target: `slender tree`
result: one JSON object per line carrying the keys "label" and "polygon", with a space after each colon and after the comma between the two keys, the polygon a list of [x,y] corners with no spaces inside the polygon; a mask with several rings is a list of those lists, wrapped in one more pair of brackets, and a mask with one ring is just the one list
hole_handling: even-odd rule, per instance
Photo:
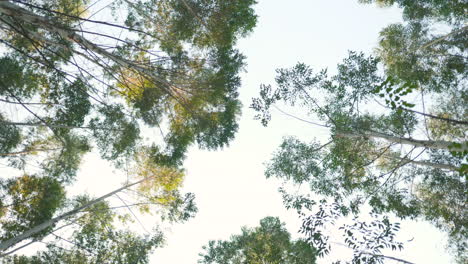
{"label": "slender tree", "polygon": [[[197,209],[193,202],[193,195],[189,194],[182,198],[176,189],[180,184],[183,176],[180,172],[169,169],[160,169],[156,172],[154,166],[150,169],[146,168],[147,164],[146,165],[138,174],[139,180],[125,185],[98,198],[91,200],[84,199],[79,198],[79,203],[76,207],[57,216],[50,218],[57,207],[64,202],[64,193],[60,185],[55,182],[50,182],[41,183],[42,193],[36,194],[40,191],[34,189],[39,184],[33,181],[44,181],[44,179],[35,179],[27,176],[23,177],[22,182],[17,181],[12,184],[7,184],[12,199],[18,199],[17,195],[11,194],[11,192],[19,192],[24,201],[11,201],[14,208],[14,214],[19,220],[24,221],[29,220],[29,224],[25,225],[20,222],[15,222],[10,220],[12,217],[2,224],[4,228],[3,233],[3,238],[0,244],[0,252],[5,250],[13,246],[26,239],[31,239],[34,241],[48,235],[57,223],[65,221],[75,217],[84,212],[92,215],[87,209],[99,203],[103,203],[106,199],[132,187],[139,186],[136,190],[140,194],[139,198],[145,197],[144,200],[137,201],[135,205],[149,212],[151,204],[164,209],[167,213],[168,219],[172,221],[184,221],[193,216]],[[27,209],[33,209],[38,211],[32,213]],[[53,193],[52,191],[59,192],[59,195]],[[9,205],[2,205],[4,209]],[[26,206],[30,208],[23,208]]]}
{"label": "slender tree", "polygon": [[[244,57],[235,47],[237,40],[251,32],[257,19],[252,8],[255,0],[241,1],[196,0],[168,1],[145,0],[139,1],[37,0],[31,1],[11,0],[0,2],[0,156],[9,165],[8,173],[1,173],[0,233],[2,249],[15,250],[25,245],[17,242],[24,240],[40,243],[49,240],[56,225],[87,213],[67,206],[73,199],[66,197],[63,190],[76,179],[83,155],[97,149],[103,159],[110,161],[119,169],[131,169],[138,181],[157,175],[156,180],[141,182],[140,187],[127,190],[134,195],[133,202],[120,200],[133,217],[137,217],[130,208],[139,208],[140,212],[158,214],[168,221],[186,220],[194,214],[193,194],[185,196],[178,191],[183,179],[181,167],[188,147],[195,144],[202,148],[214,149],[227,145],[237,130],[237,119],[241,111],[237,90],[240,85],[239,73],[242,69]],[[71,255],[57,248],[24,261],[54,262],[61,258],[84,263],[84,255]],[[115,233],[124,244],[136,239],[136,234]],[[102,262],[141,263],[130,259],[115,260],[116,255]],[[119,213],[112,221],[126,216]],[[92,257],[90,263],[101,262]],[[150,251],[141,250],[142,256]],[[54,255],[53,260],[45,257]],[[128,247],[136,252],[136,247]]]}
{"label": "slender tree", "polygon": [[[256,116],[265,126],[270,121],[273,106],[285,113],[275,104],[281,102],[290,105],[301,106],[307,118],[288,115],[329,131],[329,138],[324,142],[315,140],[307,144],[293,137],[286,137],[266,169],[266,177],[277,177],[294,184],[308,184],[312,192],[327,197],[355,214],[366,204],[372,208],[373,213],[380,214],[391,212],[402,218],[425,218],[449,234],[451,243],[461,260],[467,257],[463,250],[467,243],[466,216],[467,167],[468,141],[466,136],[468,95],[466,91],[466,34],[464,26],[460,26],[461,16],[455,8],[465,5],[454,0],[438,4],[432,1],[374,1],[385,4],[397,3],[404,8],[405,24],[390,25],[381,31],[379,44],[373,57],[353,51],[337,68],[337,73],[330,77],[326,69],[316,72],[302,62],[289,69],[278,69],[276,78],[277,88],[267,85],[262,85],[259,98],[254,99],[252,107],[260,113]],[[443,20],[450,23],[448,33],[434,33],[435,22]],[[306,203],[307,199],[290,199],[285,201],[290,207],[292,202]]]}

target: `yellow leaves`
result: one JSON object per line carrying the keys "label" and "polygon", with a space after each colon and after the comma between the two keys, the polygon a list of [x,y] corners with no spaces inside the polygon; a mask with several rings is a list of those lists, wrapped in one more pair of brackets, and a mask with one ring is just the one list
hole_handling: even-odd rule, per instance
{"label": "yellow leaves", "polygon": [[148,163],[141,167],[138,173],[138,176],[147,179],[139,185],[138,190],[145,193],[155,191],[172,191],[177,189],[181,184],[183,180],[184,175],[180,170],[166,167],[159,167],[153,164]]}
{"label": "yellow leaves", "polygon": [[132,101],[139,99],[143,96],[144,89],[149,86],[150,86],[151,82],[140,74],[130,69],[122,69],[117,85],[119,89],[119,94],[124,97],[127,102]]}
{"label": "yellow leaves", "polygon": [[396,166],[401,162],[400,153],[390,150],[392,149],[387,149],[387,150],[381,153],[376,154],[378,158],[376,162],[377,167],[382,170],[389,170],[395,167]]}
{"label": "yellow leaves", "polygon": [[[444,120],[440,120],[432,118],[428,118],[427,123],[428,129],[434,139],[441,140],[454,141],[458,140],[461,141],[466,140],[466,130],[464,126],[460,125],[455,125],[451,123]],[[450,119],[454,117],[447,113],[440,113],[436,116],[443,118]]]}
{"label": "yellow leaves", "polygon": [[160,166],[153,161],[149,155],[147,150],[144,149],[135,155],[135,165],[132,170],[132,174],[138,179],[144,179],[144,181],[138,185],[136,190],[140,199],[150,203],[140,205],[139,207],[142,212],[150,212],[150,204],[165,205],[170,204],[177,199],[177,191],[181,186],[184,178],[184,174],[182,170],[165,166]]}
{"label": "yellow leaves", "polygon": [[[18,178],[15,183],[15,184],[11,186],[10,193],[15,193],[19,195],[24,198],[30,195],[31,194],[31,190],[29,187],[35,184],[34,178],[33,178],[28,175],[22,175],[24,176]],[[34,196],[32,199],[34,200]]]}
{"label": "yellow leaves", "polygon": [[39,193],[37,189],[39,183],[37,178],[28,175],[24,175],[18,178],[17,178],[15,182],[10,186],[9,194],[16,197],[17,201],[27,201],[27,207],[21,203],[16,203],[13,208],[18,212],[22,214],[26,214],[28,210],[38,204],[43,197],[43,193]]}
{"label": "yellow leaves", "polygon": [[0,219],[5,216],[8,210],[7,206],[3,205],[1,201],[0,202]]}
{"label": "yellow leaves", "polygon": [[57,4],[58,6],[56,11],[71,16],[80,17],[82,18],[87,17],[86,16],[88,12],[87,11],[86,0],[59,0]]}

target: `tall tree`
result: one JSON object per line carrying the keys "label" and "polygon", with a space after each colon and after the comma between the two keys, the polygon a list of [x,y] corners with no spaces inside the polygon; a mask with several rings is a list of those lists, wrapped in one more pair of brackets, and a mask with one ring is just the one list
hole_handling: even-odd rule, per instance
{"label": "tall tree", "polygon": [[[167,1],[145,0],[138,1],[38,0],[31,1],[11,0],[0,2],[0,155],[9,164],[8,176],[2,173],[0,215],[2,243],[65,213],[71,199],[65,197],[64,189],[74,182],[83,156],[97,148],[102,158],[111,161],[118,169],[131,168],[139,180],[158,175],[155,180],[142,182],[140,188],[132,189],[134,205],[142,212],[161,214],[167,220],[185,220],[194,214],[193,197],[190,193],[185,196],[178,191],[183,179],[181,167],[188,146],[195,144],[202,148],[214,149],[227,145],[237,130],[237,119],[241,111],[237,90],[240,85],[239,71],[243,68],[244,57],[235,47],[236,41],[252,31],[257,19],[252,8],[255,0],[241,1],[197,0]],[[47,240],[56,223],[33,235],[24,237],[33,241]],[[56,257],[65,252],[55,250]],[[134,235],[124,235],[131,241]],[[44,193],[55,194],[48,198]]]}
{"label": "tall tree", "polygon": [[[330,77],[326,69],[316,72],[301,62],[291,69],[277,69],[277,90],[268,85],[261,86],[260,97],[253,100],[252,107],[259,112],[257,116],[265,126],[271,118],[270,109],[278,102],[303,107],[309,118],[293,117],[328,130],[330,136],[324,143],[316,139],[308,144],[292,137],[286,138],[268,166],[266,177],[278,177],[295,184],[309,183],[311,191],[329,198],[356,214],[364,204],[370,205],[374,213],[381,214],[391,212],[402,218],[425,218],[450,234],[450,242],[463,263],[466,259],[464,251],[468,242],[466,207],[468,185],[466,181],[468,145],[466,130],[468,126],[467,114],[466,67],[466,27],[456,23],[456,19],[465,19],[453,8],[467,6],[463,3],[428,1],[374,1],[386,4],[397,3],[404,8],[406,23],[390,25],[382,30],[375,56],[367,56],[363,53],[353,52],[337,67],[337,73]],[[448,22],[448,34],[435,30],[441,20]],[[428,12],[418,17],[414,8],[424,8]]]}
{"label": "tall tree", "polygon": [[[3,155],[20,152],[13,147],[18,134],[31,138],[39,127],[47,127],[54,136],[60,138],[72,131],[80,130],[91,137],[104,158],[112,160],[128,157],[141,140],[140,127],[152,127],[161,132],[161,140],[152,139],[155,161],[177,166],[183,158],[186,147],[195,142],[206,149],[224,146],[232,138],[237,128],[236,119],[240,109],[236,91],[240,83],[238,73],[243,65],[243,57],[234,47],[237,38],[250,32],[256,23],[256,18],[251,7],[256,1],[229,2],[221,1],[113,1],[104,5],[112,9],[107,13],[99,9],[90,14],[96,7],[85,1],[2,1],[0,5],[2,38],[1,42],[6,53],[2,58],[0,94],[4,108],[21,107],[25,121],[16,120],[2,115],[1,126],[18,132],[5,139]],[[102,13],[106,21],[90,19]],[[123,17],[117,10],[125,10]],[[111,137],[113,144],[107,144]]]}
{"label": "tall tree", "polygon": [[285,229],[284,224],[276,217],[267,217],[260,220],[260,226],[253,228],[242,228],[242,234],[231,236],[230,241],[211,241],[204,248],[206,252],[199,254],[202,258],[198,262],[207,264],[211,263],[262,264],[277,264],[281,263],[292,264],[311,264],[315,263],[315,249],[306,242],[302,240],[291,241],[289,232]]}
{"label": "tall tree", "polygon": [[[57,230],[53,230],[50,239],[43,241],[46,246],[46,250],[40,251],[31,256],[14,255],[4,256],[5,263],[31,264],[36,263],[128,263],[148,263],[148,255],[156,248],[162,246],[163,242],[163,234],[157,230],[150,235],[138,235],[128,230],[123,230],[117,227],[115,222],[116,214],[110,207],[108,203],[100,201],[89,207],[87,212],[78,216],[74,214],[73,221],[68,221],[67,225],[73,226],[73,231],[70,235],[62,234]],[[84,196],[76,201],[81,203],[87,200]]]}
{"label": "tall tree", "polygon": [[[183,171],[162,167],[157,167],[151,162],[139,158],[138,161],[142,164],[138,168],[134,168],[136,181],[125,185],[124,186],[93,200],[83,197],[75,198],[76,202],[72,201],[67,203],[77,204],[72,208],[52,218],[54,212],[58,209],[65,210],[61,205],[66,204],[63,188],[57,180],[24,176],[19,180],[10,180],[4,186],[8,190],[1,200],[10,201],[10,204],[1,204],[3,213],[0,217],[2,221],[2,241],[0,241],[0,252],[7,250],[25,240],[30,240],[30,244],[42,240],[50,234],[54,227],[58,225],[68,225],[63,223],[78,218],[83,214],[92,214],[93,210],[88,209],[100,203],[113,196],[117,196],[133,216],[137,217],[130,207],[137,208],[144,213],[156,212],[162,219],[172,222],[185,221],[192,217],[197,210],[193,194],[181,195],[178,190],[183,179]],[[118,194],[124,191],[132,191],[136,199],[130,204],[121,198]],[[112,213],[112,219],[116,216],[125,220],[125,214]]]}

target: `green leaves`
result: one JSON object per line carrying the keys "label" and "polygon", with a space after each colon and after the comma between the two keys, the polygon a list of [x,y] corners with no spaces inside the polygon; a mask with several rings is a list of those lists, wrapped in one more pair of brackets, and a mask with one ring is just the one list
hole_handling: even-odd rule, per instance
{"label": "green leaves", "polygon": [[0,112],[0,156],[2,156],[6,154],[17,146],[21,141],[21,137],[20,130],[18,129],[12,124],[7,123],[8,121],[4,119],[3,115]]}
{"label": "green leaves", "polygon": [[380,97],[385,99],[385,102],[391,109],[396,110],[401,114],[403,112],[402,107],[408,108],[412,108],[416,105],[401,99],[405,96],[411,93],[419,87],[416,84],[408,82],[402,84],[400,83],[392,77],[390,76],[372,91],[372,93],[376,94]]}
{"label": "green leaves", "polygon": [[415,1],[393,0],[358,0],[363,3],[375,3],[379,6],[389,6],[396,5],[403,9],[403,18],[406,20],[413,20],[417,21],[424,20],[434,20],[438,21],[441,20],[450,23],[457,24],[464,21],[465,10],[466,6],[463,1],[450,0],[446,1],[440,1],[424,0],[413,2]]}
{"label": "green leaves", "polygon": [[315,263],[315,249],[309,244],[302,240],[291,241],[290,235],[283,225],[277,217],[267,217],[260,220],[260,226],[253,228],[242,228],[242,234],[231,236],[230,241],[209,241],[208,245],[202,248],[207,252],[199,254],[202,258],[197,262],[207,264],[212,263],[261,264],[265,263],[278,264],[311,264]]}
{"label": "green leaves", "polygon": [[[2,230],[1,236],[2,240],[6,240],[15,236],[51,218],[54,214],[63,204],[65,200],[65,191],[63,186],[55,179],[51,177],[40,177],[32,175],[24,175],[16,179],[12,179],[1,182],[1,191],[4,195],[2,198],[2,208],[6,213],[3,215],[0,214],[0,223]],[[38,233],[33,237],[40,238],[47,234],[50,230],[50,228],[42,232]]]}
{"label": "green leaves", "polygon": [[56,105],[55,109],[56,113],[53,121],[53,123],[57,123],[62,125],[79,127],[83,125],[85,117],[89,114],[91,107],[91,102],[89,101],[89,97],[86,85],[79,78],[72,83],[66,84],[60,89],[52,91],[46,99]]}
{"label": "green leaves", "polygon": [[[275,177],[282,179],[286,186],[292,184],[298,188],[308,184],[310,193],[289,194],[286,187],[280,189],[286,207],[296,209],[303,219],[309,239],[322,255],[331,252],[324,222],[332,222],[349,213],[358,214],[361,207],[368,205],[374,214],[381,216],[392,213],[402,219],[422,217],[444,230],[452,237],[466,237],[466,231],[461,223],[452,219],[461,219],[464,209],[458,206],[450,210],[445,207],[446,203],[458,204],[466,203],[466,92],[466,28],[463,24],[459,4],[433,1],[405,1],[367,0],[384,6],[396,4],[404,9],[405,23],[389,25],[381,31],[378,45],[373,56],[351,51],[337,67],[337,73],[332,76],[327,76],[327,70],[315,71],[301,62],[291,68],[277,70],[276,85],[261,85],[259,98],[254,98],[251,107],[257,112],[256,118],[266,127],[271,118],[271,108],[276,104],[285,104],[302,112],[301,120],[308,124],[328,128],[329,137],[312,143],[305,143],[293,138],[285,139],[268,164],[265,172],[266,178]],[[363,239],[356,237],[357,230],[367,233],[363,223],[355,220],[356,226],[343,228],[348,246],[357,248],[369,246],[369,252],[357,252],[352,263],[382,263],[380,248],[398,249],[401,244],[390,242],[384,245],[378,236],[371,240],[368,233]],[[396,228],[383,222],[373,234],[381,234],[391,241]],[[326,206],[310,198],[319,195],[334,202]],[[440,21],[447,21],[445,33],[434,31]],[[451,198],[439,196],[444,188]],[[307,214],[318,205],[319,209],[307,218]],[[459,249],[461,244],[452,242]],[[460,185],[456,188],[452,186],[456,182]],[[373,241],[365,245],[366,240]]]}
{"label": "green leaves", "polygon": [[27,68],[23,68],[21,64],[18,62],[18,58],[14,58],[13,56],[4,56],[0,58],[0,96],[5,96],[10,97],[14,93],[16,96],[29,98],[34,92],[38,85],[37,82],[37,76]]}
{"label": "green leaves", "polygon": [[90,121],[90,125],[93,135],[100,150],[103,158],[110,160],[118,161],[117,159],[123,156],[124,157],[133,153],[133,149],[139,136],[139,129],[137,124],[126,116],[121,105],[114,105],[110,106],[106,106],[99,109],[99,112],[101,116]]}
{"label": "green leaves", "polygon": [[[22,212],[13,217],[15,210],[2,208],[0,215],[4,228],[0,234],[12,238],[27,229],[50,221],[64,200],[63,184],[71,184],[78,176],[82,157],[96,146],[103,159],[109,160],[119,169],[133,167],[135,174],[145,182],[136,190],[135,205],[144,213],[151,213],[168,222],[186,221],[197,212],[193,193],[183,194],[179,190],[185,177],[181,168],[187,149],[197,143],[201,148],[214,149],[225,146],[234,138],[241,107],[237,91],[245,58],[235,47],[237,40],[252,32],[257,20],[253,7],[255,1],[184,0],[180,1],[114,1],[102,8],[96,6],[98,1],[70,0],[25,2],[0,1],[2,56],[0,61],[0,157],[19,170],[11,172],[11,182],[27,179],[19,173],[34,171],[34,184],[25,185],[22,191],[27,197],[47,191],[51,194],[50,208],[24,201]],[[51,242],[46,252],[40,252],[35,256],[14,258],[21,263],[147,263],[150,251],[162,243],[160,231],[144,238],[127,230],[114,231],[113,219],[127,219],[125,214],[111,213],[108,204],[100,204],[91,209],[108,212],[93,215],[81,212],[70,213],[79,224],[67,233],[72,244],[64,247],[60,241]],[[20,195],[0,193],[1,206],[8,206],[8,200]],[[40,240],[51,231],[49,226],[35,238]],[[14,245],[14,239],[1,244],[3,250]],[[50,181],[50,190],[42,185],[44,178]],[[34,206],[43,208],[43,215],[35,211]],[[141,135],[143,131],[153,135],[150,139]],[[23,213],[28,206],[32,208],[30,215]],[[103,15],[100,19],[94,18],[101,11]],[[22,239],[32,239],[26,233]],[[28,219],[39,214],[38,219]],[[10,185],[4,185],[6,193]]]}
{"label": "green leaves", "polygon": [[[381,249],[388,248],[402,250],[404,244],[396,240],[396,234],[400,228],[399,223],[390,223],[389,219],[385,217],[379,217],[376,215],[372,215],[372,221],[362,221],[358,218],[354,218],[352,224],[343,224],[338,229],[342,235],[345,245],[353,250],[353,257],[350,263],[382,263],[386,256],[382,254]],[[326,200],[321,200],[317,205],[317,209],[304,212],[303,219],[303,223],[300,232],[306,236],[306,240],[317,249],[317,255],[323,257],[326,255],[332,255],[334,246],[330,240],[330,232],[326,230],[332,229],[341,218],[347,215],[347,213],[338,202],[329,202]]]}

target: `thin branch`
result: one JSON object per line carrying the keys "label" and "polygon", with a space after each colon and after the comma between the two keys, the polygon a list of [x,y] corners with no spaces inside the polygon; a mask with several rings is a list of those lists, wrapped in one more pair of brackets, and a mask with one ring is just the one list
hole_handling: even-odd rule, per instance
{"label": "thin branch", "polygon": [[445,35],[427,43],[419,48],[420,49],[422,50],[428,48],[428,47],[433,45],[451,36],[459,33],[464,31],[464,30],[468,29],[468,25],[465,26],[459,29],[453,31],[448,34]]}
{"label": "thin branch", "polygon": [[28,3],[17,0],[11,0],[12,2],[16,2],[24,5],[49,12],[63,16],[83,21],[98,24],[124,29],[130,31],[137,32],[151,37],[156,38],[156,37],[144,31],[124,26],[111,23],[103,21],[93,20],[67,14],[58,11],[52,10]]}
{"label": "thin branch", "polygon": [[130,212],[140,225],[146,233],[149,233],[149,231],[148,231],[140,220],[133,211],[121,197],[117,194],[114,195],[118,198],[118,199],[122,201],[122,202],[125,206]]}
{"label": "thin branch", "polygon": [[283,114],[287,116],[291,117],[300,121],[308,123],[314,125],[327,128],[330,128],[330,126],[321,124],[320,123],[316,123],[308,120],[303,119],[288,113],[282,110],[278,107],[275,105],[273,105],[273,107]]}
{"label": "thin branch", "polygon": [[444,121],[451,123],[462,125],[468,125],[468,121],[462,120],[458,120],[447,118],[436,116],[431,114],[425,113],[410,109],[402,107],[398,107],[401,109],[405,111],[411,112],[428,117]]}

